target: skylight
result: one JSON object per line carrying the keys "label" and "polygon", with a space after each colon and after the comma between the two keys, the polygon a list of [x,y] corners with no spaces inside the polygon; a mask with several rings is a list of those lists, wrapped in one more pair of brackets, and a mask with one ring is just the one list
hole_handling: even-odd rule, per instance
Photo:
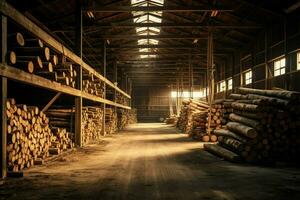
{"label": "skylight", "polygon": [[[152,12],[145,11],[147,12],[141,11],[133,11],[132,13],[134,17],[133,22],[136,23],[161,23],[162,21],[162,12],[160,11],[150,11]],[[150,6],[163,6],[164,2],[164,0],[150,0],[152,1],[144,0],[131,0],[131,6],[147,7]],[[160,34],[160,28],[149,26],[151,27],[137,27],[136,30],[137,35],[156,35]],[[159,41],[160,40],[152,39],[140,39],[137,41],[138,45],[158,45]],[[147,53],[147,52],[151,53],[151,49],[154,53],[158,49],[141,48],[140,47],[139,52],[143,52]],[[140,55],[140,58],[154,58],[157,56],[155,55],[147,54],[149,55]]]}

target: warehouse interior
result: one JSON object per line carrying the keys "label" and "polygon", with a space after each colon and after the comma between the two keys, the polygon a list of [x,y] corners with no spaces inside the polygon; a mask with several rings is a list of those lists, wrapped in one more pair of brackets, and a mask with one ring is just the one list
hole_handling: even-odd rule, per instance
{"label": "warehouse interior", "polygon": [[1,52],[0,74],[1,98],[0,199],[210,199],[214,200],[261,199],[300,199],[300,177],[299,164],[300,142],[300,52],[300,0],[262,0],[91,0],[29,0],[25,1],[9,0],[0,0],[1,32]]}

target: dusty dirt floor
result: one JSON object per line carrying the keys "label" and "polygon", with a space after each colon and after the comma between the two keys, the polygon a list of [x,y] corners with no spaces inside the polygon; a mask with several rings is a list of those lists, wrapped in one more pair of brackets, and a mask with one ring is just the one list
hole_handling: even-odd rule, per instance
{"label": "dusty dirt floor", "polygon": [[185,135],[177,133],[174,127],[162,124],[137,124],[118,134],[106,137],[99,144],[86,147],[70,154],[57,161],[25,171],[24,178],[0,180],[0,199],[47,199],[51,200],[62,199],[134,199],[138,200],[151,199],[176,199],[185,200],[190,199],[213,200],[227,200],[231,199],[248,200],[257,200],[280,199],[285,200],[300,199],[300,171],[295,168],[274,168],[251,166],[226,162],[204,151],[201,143],[192,140]]}

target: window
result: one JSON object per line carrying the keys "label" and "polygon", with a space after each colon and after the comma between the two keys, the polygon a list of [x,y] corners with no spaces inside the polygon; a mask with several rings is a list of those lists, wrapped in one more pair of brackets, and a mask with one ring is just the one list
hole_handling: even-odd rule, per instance
{"label": "window", "polygon": [[285,74],[286,60],[287,59],[283,58],[281,59],[280,59],[274,62],[274,76],[278,76],[284,74]]}
{"label": "window", "polygon": [[300,52],[298,52],[297,55],[297,70],[300,70]]}
{"label": "window", "polygon": [[[199,91],[194,91],[193,94],[193,98],[200,98],[205,96],[205,90],[201,90]],[[178,93],[179,97],[188,98],[190,98],[190,92],[188,91],[183,91],[182,93],[180,92]],[[171,93],[171,97],[174,98],[178,97],[177,96],[177,92],[176,91],[172,91]]]}
{"label": "window", "polygon": [[220,92],[222,92],[226,90],[226,82],[225,81],[221,81],[220,84],[219,89],[220,87]]}
{"label": "window", "polygon": [[244,79],[244,85],[247,85],[252,83],[252,70],[247,70],[249,71],[244,72],[243,81]]}
{"label": "window", "polygon": [[232,78],[228,78],[230,79],[227,79],[227,90],[232,90],[233,89]]}

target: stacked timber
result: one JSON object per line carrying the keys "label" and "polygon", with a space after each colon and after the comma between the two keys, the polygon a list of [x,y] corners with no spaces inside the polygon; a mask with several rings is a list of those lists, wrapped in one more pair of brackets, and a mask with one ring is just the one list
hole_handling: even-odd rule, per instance
{"label": "stacked timber", "polygon": [[133,109],[128,110],[129,115],[128,118],[128,124],[133,124],[137,123],[137,110],[135,108],[131,108]]}
{"label": "stacked timber", "polygon": [[48,124],[49,120],[44,113],[40,111],[37,107],[28,107],[25,105],[17,105],[14,99],[8,99],[6,103],[7,107],[6,113],[7,117],[7,152],[8,170],[16,172],[24,169],[33,166],[35,161],[39,158],[44,156],[48,156],[48,152],[51,142],[51,138],[52,134]]}
{"label": "stacked timber", "polygon": [[83,144],[86,144],[95,142],[99,140],[101,136],[102,129],[103,109],[102,109],[98,107],[86,106],[88,107],[83,107],[82,114],[82,132]]}
{"label": "stacked timber", "polygon": [[198,101],[191,99],[189,100],[184,100],[181,109],[179,119],[178,117],[177,127],[185,133],[186,133],[195,138],[200,139],[206,134],[205,129],[205,123],[207,115],[207,111],[208,107],[207,103],[203,101]]}
{"label": "stacked timber", "polygon": [[104,98],[104,91],[105,86],[104,82],[103,82],[99,80],[94,79],[92,74],[88,76],[87,75],[87,79],[83,80],[82,85],[83,83],[83,91],[93,95],[95,95],[99,97]]}
{"label": "stacked timber", "polygon": [[75,88],[76,83],[75,79],[76,79],[77,74],[71,63],[63,61],[59,63],[58,55],[47,47],[44,44],[40,39],[34,38],[25,38],[20,32],[13,34],[9,35],[8,42],[7,63],[12,66],[22,70],[29,73],[35,74],[56,82]]}
{"label": "stacked timber", "polygon": [[178,117],[175,115],[171,115],[170,117],[166,118],[165,123],[167,124],[176,125],[178,120]]}
{"label": "stacked timber", "polygon": [[112,134],[116,132],[117,130],[117,115],[114,109],[112,108],[106,108],[105,111],[105,130],[106,134]]}
{"label": "stacked timber", "polygon": [[128,124],[129,113],[128,110],[124,109],[117,109],[117,120],[118,118],[117,125],[117,129],[119,130],[123,130]]}
{"label": "stacked timber", "polygon": [[67,132],[74,132],[75,116],[75,110],[74,108],[56,107],[54,108],[49,109],[45,112],[49,119],[49,124],[52,128],[53,127],[65,128]]}
{"label": "stacked timber", "polygon": [[226,124],[226,129],[222,129],[214,130],[214,134],[218,136],[219,144],[220,148],[224,148],[232,152],[237,155],[243,160],[250,163],[258,163],[262,164],[271,163],[275,161],[296,161],[300,152],[300,138],[298,132],[300,125],[300,115],[297,109],[299,109],[300,97],[300,93],[283,90],[264,90],[245,88],[239,88],[237,94],[231,94],[229,97],[236,100],[230,104],[234,111],[228,116],[231,121]]}
{"label": "stacked timber", "polygon": [[126,97],[122,94],[120,92],[116,92],[116,103],[118,103],[122,105],[128,105],[127,97]]}
{"label": "stacked timber", "polygon": [[66,130],[65,128],[51,127],[51,130],[53,134],[51,138],[51,145],[49,149],[49,153],[52,155],[57,155],[64,151],[68,150],[66,149],[71,149],[75,147],[74,140],[74,134],[71,133]]}

